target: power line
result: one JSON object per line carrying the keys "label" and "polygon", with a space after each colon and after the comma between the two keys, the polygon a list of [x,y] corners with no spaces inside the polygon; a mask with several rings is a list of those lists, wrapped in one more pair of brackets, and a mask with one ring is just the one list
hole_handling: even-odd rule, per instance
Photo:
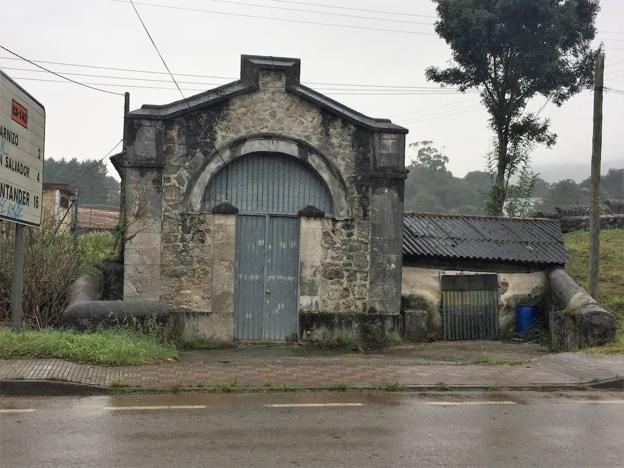
{"label": "power line", "polygon": [[383,14],[405,16],[414,17],[431,18],[435,20],[436,16],[419,14],[404,12],[391,11],[372,9],[349,7],[343,7],[334,5],[318,3],[306,2],[300,2],[289,0],[271,0],[269,1],[280,3],[292,4],[299,5],[303,5],[336,9],[348,11],[359,11],[373,13],[379,13]]}
{"label": "power line", "polygon": [[[191,12],[197,12],[209,14],[251,18],[290,23],[295,23],[326,26],[351,29],[368,30],[397,33],[421,35],[428,35],[435,36],[436,34],[432,32],[431,33],[418,31],[391,29],[366,26],[341,24],[288,18],[280,18],[269,16],[256,15],[240,13],[228,12],[214,10],[158,4],[145,2],[134,2],[139,5],[160,8]],[[125,3],[132,0],[111,0],[116,2]]]}
{"label": "power line", "polygon": [[109,94],[123,96],[123,94],[95,87],[88,84],[77,81],[60,74],[38,64],[32,61],[9,49],[2,45],[0,45],[0,48],[8,52],[22,60],[27,62],[34,66],[63,79],[67,81],[78,85],[84,87]]}
{"label": "power line", "polygon": [[[321,83],[327,86],[339,86],[339,88],[325,87],[315,87],[315,89],[323,90],[342,91],[377,91],[396,90],[397,92],[406,91],[404,92],[420,91],[424,92],[428,91],[437,92],[443,92],[446,94],[455,94],[457,88],[443,88],[437,87],[415,86],[360,84],[334,83]],[[121,80],[139,81],[163,83],[171,83],[170,79],[166,80],[125,76],[121,76],[65,72],[63,73],[66,75]],[[228,83],[216,83],[192,81],[177,81],[181,84],[188,84],[212,86],[221,86]],[[5,70],[22,71],[34,73],[46,73],[43,71],[17,67],[0,67]]]}
{"label": "power line", "polygon": [[[376,84],[348,83],[318,82],[314,81],[305,81],[304,84],[313,85],[320,85],[350,87],[384,88],[391,89],[437,90],[446,90],[448,91],[455,90],[458,88],[441,88],[437,86],[390,85],[386,84],[382,85]],[[122,71],[134,73],[140,73],[160,75],[170,75],[166,72],[151,70],[92,65],[63,62],[38,60],[33,60],[33,62],[47,64],[51,64],[70,67],[99,69],[115,71]],[[182,73],[176,73],[176,76],[194,77],[201,78],[210,78],[236,80],[238,77]],[[179,83],[194,84],[202,84],[211,85],[210,83],[186,82],[179,81]],[[0,59],[19,60],[13,57],[4,57],[0,56]],[[109,78],[109,76],[103,75],[91,75],[94,77]],[[142,80],[138,78],[128,78],[134,80]],[[116,77],[110,76],[110,78],[117,78],[121,79],[121,77]],[[143,81],[151,81],[148,78]],[[69,76],[73,73],[67,73]]]}
{"label": "power line", "polygon": [[[333,12],[286,7],[273,6],[232,0],[206,0],[211,2],[225,4],[245,6],[275,10],[322,15],[336,17],[341,17],[379,21],[402,24],[413,24],[417,25],[434,26],[433,22],[428,22],[405,20],[386,18],[367,16],[349,14]],[[112,0],[115,1],[128,1],[126,0]]]}
{"label": "power line", "polygon": [[[414,90],[397,90],[391,91],[370,89],[354,90],[340,88],[319,88],[317,91],[333,95],[375,96],[461,96],[460,92],[445,92]],[[176,87],[168,87],[150,86],[134,84],[94,82],[89,82],[86,84],[126,88],[146,89],[169,90],[176,91]],[[25,77],[13,77],[13,79],[30,81],[54,83],[65,84],[65,81],[39,78]],[[183,91],[200,92],[205,92],[207,89],[187,88],[182,88]],[[283,89],[280,86],[273,89]]]}
{"label": "power line", "polygon": [[547,105],[550,101],[551,99],[549,96],[547,99],[537,112],[535,115],[535,117],[539,116],[539,115],[542,111]]}
{"label": "power line", "polygon": [[407,119],[406,118],[405,122],[422,122],[439,118],[452,116],[480,109],[483,107],[480,105],[471,105],[449,111],[447,109],[446,111],[434,113],[415,118]]}
{"label": "power line", "polygon": [[[154,82],[167,83],[171,83],[171,79],[157,79],[143,78],[124,76],[101,75],[70,72],[63,72],[64,75],[73,76],[78,76],[94,78],[100,78],[113,79],[137,81]],[[23,71],[37,73],[46,73],[42,70],[35,70],[26,68],[14,67],[4,67],[0,66],[3,70]],[[220,86],[224,83],[210,83],[206,82],[184,81],[178,81],[178,83],[187,84],[192,84],[212,86]]]}
{"label": "power line", "polygon": [[467,98],[461,102],[446,103],[444,104],[432,106],[421,109],[417,111],[412,111],[401,113],[389,115],[388,117],[392,118],[404,116],[415,115],[420,115],[424,112],[435,109],[443,108],[460,106],[465,104],[468,100]]}
{"label": "power line", "polygon": [[150,33],[142,19],[133,1],[134,0],[129,0],[129,1],[146,33],[163,64],[170,76],[183,99],[189,109],[190,109],[190,106],[178,84],[175,78],[171,72],[168,66],[158,48]]}
{"label": "power line", "polygon": [[120,139],[112,149],[101,158],[95,162],[79,175],[69,183],[69,184],[73,185],[85,175],[96,167],[100,165],[103,160],[112,154],[123,141],[123,139]]}
{"label": "power line", "polygon": [[[146,89],[150,89],[167,90],[176,91],[176,87],[167,87],[147,86],[131,84],[129,85],[125,84],[113,83],[94,83],[88,82],[87,85],[106,86],[126,88]],[[41,82],[55,83],[62,84],[67,84],[67,82],[63,81],[48,79],[39,78],[23,77],[12,77],[12,79],[21,80]],[[191,91],[202,92],[206,89],[193,89],[185,88],[185,91]]]}
{"label": "power line", "polygon": [[[113,148],[100,159],[96,161],[69,183],[71,185],[73,185],[85,175],[96,167],[100,165],[103,160],[116,150],[119,145],[124,141],[122,137]],[[70,207],[65,211],[64,215],[58,223],[55,229],[48,245],[52,245],[51,244],[70,211],[71,206],[74,206],[76,210],[75,200]]]}
{"label": "power line", "polygon": [[[72,67],[84,68],[101,69],[115,71],[120,71],[141,73],[163,75],[168,75],[168,73],[160,71],[139,69],[125,68],[104,66],[80,64],[54,61],[33,60],[33,62],[39,63]],[[206,75],[190,74],[177,73],[176,75],[181,76],[205,78],[226,79],[230,79],[234,80],[238,77]],[[21,60],[14,57],[0,57],[0,59],[15,60]]]}

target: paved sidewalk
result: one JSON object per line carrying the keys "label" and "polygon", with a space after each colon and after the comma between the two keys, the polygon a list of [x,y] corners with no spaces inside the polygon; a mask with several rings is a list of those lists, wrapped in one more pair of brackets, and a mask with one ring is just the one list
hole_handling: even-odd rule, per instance
{"label": "paved sidewalk", "polygon": [[[63,381],[107,387],[124,386],[156,390],[174,386],[182,388],[208,388],[220,382],[236,383],[239,388],[279,387],[285,385],[308,388],[327,388],[338,382],[343,382],[353,388],[370,388],[396,383],[412,388],[431,388],[443,383],[457,387],[480,387],[497,386],[509,388],[544,387],[567,387],[624,377],[624,355],[605,356],[582,353],[567,353],[544,355],[522,364],[488,364],[412,363],[406,359],[357,357],[336,359],[331,357],[283,358],[278,354],[264,360],[244,357],[232,360],[216,360],[220,352],[205,351],[188,353],[190,357],[179,362],[140,366],[109,367],[77,364],[55,359],[20,359],[0,360],[0,380],[46,380]],[[205,356],[206,360],[200,360],[198,356]]]}

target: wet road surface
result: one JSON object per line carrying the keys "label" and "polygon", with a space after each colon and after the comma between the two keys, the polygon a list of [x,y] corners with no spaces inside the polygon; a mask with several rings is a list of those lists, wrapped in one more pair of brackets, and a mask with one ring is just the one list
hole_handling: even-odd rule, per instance
{"label": "wet road surface", "polygon": [[624,466],[624,392],[591,392],[558,393],[512,392],[455,393],[443,392],[429,394],[397,393],[314,393],[133,395],[39,398],[0,397],[0,463],[1,467],[150,467],[195,466],[218,467],[236,466],[375,467],[419,466],[560,467],[607,467]]}

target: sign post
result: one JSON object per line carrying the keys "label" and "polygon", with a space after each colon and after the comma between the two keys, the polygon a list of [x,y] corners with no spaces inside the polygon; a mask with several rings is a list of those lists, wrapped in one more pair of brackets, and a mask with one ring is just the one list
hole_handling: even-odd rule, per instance
{"label": "sign post", "polygon": [[41,223],[45,128],[45,108],[40,103],[4,73],[0,70],[0,221],[7,221],[15,223],[15,254],[13,268],[13,281],[11,293],[11,322],[14,330],[21,329],[25,244],[25,226],[39,227]]}

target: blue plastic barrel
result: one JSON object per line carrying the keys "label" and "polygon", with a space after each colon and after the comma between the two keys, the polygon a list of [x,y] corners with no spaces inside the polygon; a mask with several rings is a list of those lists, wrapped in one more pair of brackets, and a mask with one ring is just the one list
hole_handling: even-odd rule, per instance
{"label": "blue plastic barrel", "polygon": [[519,334],[524,334],[530,329],[534,326],[536,317],[537,307],[534,305],[530,305],[522,304],[516,306],[516,329]]}

